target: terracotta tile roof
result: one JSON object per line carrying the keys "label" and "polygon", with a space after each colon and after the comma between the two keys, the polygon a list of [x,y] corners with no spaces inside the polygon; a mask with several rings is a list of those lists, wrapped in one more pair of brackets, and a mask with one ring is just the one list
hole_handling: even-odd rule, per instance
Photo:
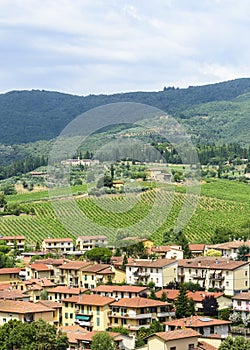
{"label": "terracotta tile roof", "polygon": [[38,263],[34,263],[30,265],[30,267],[32,270],[41,271],[48,271],[53,270],[53,267],[43,264]]}
{"label": "terracotta tile roof", "polygon": [[[89,332],[85,334],[79,333],[76,335],[76,339],[79,340],[89,342],[91,342],[93,337],[98,333],[100,332],[96,331],[92,331],[90,332]],[[120,333],[114,332],[108,332],[109,335],[115,340],[116,337],[120,337],[121,335]]]}
{"label": "terracotta tile roof", "polygon": [[136,298],[123,298],[113,303],[112,306],[125,306],[129,308],[136,308],[162,306],[166,306],[166,303],[161,301],[150,299],[138,297],[134,297]]}
{"label": "terracotta tile roof", "polygon": [[0,290],[0,299],[5,299],[14,300],[27,298],[27,295],[26,295],[22,292],[18,290]]}
{"label": "terracotta tile roof", "polygon": [[107,237],[105,236],[99,235],[95,235],[97,236],[80,236],[76,239],[85,240],[107,240]]}
{"label": "terracotta tile roof", "polygon": [[[112,256],[111,261],[114,266],[121,267],[123,263],[123,257],[113,257]],[[128,264],[132,263],[134,260],[134,258],[128,258]]]}
{"label": "terracotta tile roof", "polygon": [[215,245],[213,246],[218,249],[222,249],[226,250],[233,249],[237,248],[243,245],[247,245],[250,246],[250,240],[245,242],[243,241],[237,241],[227,242]]}
{"label": "terracotta tile roof", "polygon": [[76,337],[81,334],[86,334],[90,332],[87,330],[77,325],[73,326],[61,326],[60,329],[62,332],[67,334],[69,341],[69,343],[77,344],[77,340]]}
{"label": "terracotta tile roof", "polygon": [[233,322],[223,320],[215,319],[210,317],[202,316],[191,316],[193,317],[188,317],[169,321],[165,322],[163,322],[163,324],[182,328],[185,327],[193,328],[211,326],[231,324]]}
{"label": "terracotta tile roof", "polygon": [[1,238],[0,236],[0,240],[25,240],[25,236],[2,236]]}
{"label": "terracotta tile roof", "polygon": [[0,290],[5,290],[11,287],[11,284],[1,283],[0,284]]}
{"label": "terracotta tile roof", "polygon": [[45,312],[52,311],[54,310],[38,303],[27,302],[23,301],[4,300],[0,300],[0,311],[3,312],[23,314],[41,312]]}
{"label": "terracotta tile roof", "polygon": [[19,268],[1,268],[0,271],[0,275],[7,274],[20,274],[18,273],[22,270]]}
{"label": "terracotta tile roof", "polygon": [[43,242],[48,243],[64,242],[73,242],[73,239],[71,238],[47,238],[49,239],[44,239]]}
{"label": "terracotta tile roof", "polygon": [[79,270],[90,265],[91,264],[90,262],[80,261],[73,261],[66,263],[61,265],[61,266],[57,267],[60,269],[66,269]]}
{"label": "terracotta tile roof", "polygon": [[49,293],[65,293],[78,295],[87,291],[89,289],[85,288],[79,288],[64,286],[56,286],[56,287],[49,290]]}
{"label": "terracotta tile roof", "polygon": [[56,265],[61,265],[65,263],[63,262],[69,262],[69,260],[67,259],[57,259],[50,258],[43,260],[39,259],[39,263],[41,264]]}
{"label": "terracotta tile roof", "polygon": [[218,348],[213,346],[213,345],[206,343],[208,342],[203,341],[199,341],[198,344],[198,349],[201,350],[218,350]]}
{"label": "terracotta tile roof", "polygon": [[147,290],[147,287],[134,286],[130,285],[124,285],[120,286],[114,285],[99,285],[99,286],[91,290],[94,292],[128,292],[137,293],[141,293]]}
{"label": "terracotta tile roof", "polygon": [[244,292],[237,294],[232,297],[232,299],[241,300],[248,300],[249,302],[250,298],[250,291],[246,292]]}
{"label": "terracotta tile roof", "polygon": [[45,278],[34,278],[24,281],[23,282],[24,284],[29,285],[36,284],[40,286],[48,287],[52,287],[55,286],[55,283],[51,282],[49,279]]}
{"label": "terracotta tile roof", "polygon": [[160,332],[152,334],[150,337],[156,336],[162,339],[167,342],[167,341],[171,341],[186,338],[195,337],[199,337],[200,335],[201,334],[192,329],[177,329],[177,330],[165,332]]}
{"label": "terracotta tile roof", "polygon": [[133,262],[126,264],[126,266],[146,267],[153,268],[153,267],[157,268],[161,268],[172,264],[175,263],[177,264],[177,261],[175,260],[167,259],[149,260],[138,260],[134,259]]}
{"label": "terracotta tile roof", "polygon": [[[224,295],[221,291],[221,293],[211,292],[195,291],[197,292],[189,291],[188,290],[187,296],[188,294],[188,298],[192,298],[195,302],[200,302],[207,296],[213,296],[216,298],[218,298]],[[165,289],[156,292],[156,296],[159,298],[161,298],[162,293],[165,292],[167,296],[168,299],[172,300],[176,300],[179,292],[179,290]]]}
{"label": "terracotta tile roof", "polygon": [[171,251],[171,247],[169,245],[167,246],[160,246],[152,247],[151,250],[153,252],[162,253],[160,252],[165,253],[166,253],[170,251]]}
{"label": "terracotta tile roof", "polygon": [[58,302],[56,302],[49,300],[39,300],[38,303],[40,303],[40,304],[45,306],[51,309],[55,309],[62,308],[62,304]]}
{"label": "terracotta tile roof", "polygon": [[89,305],[104,306],[110,304],[116,300],[113,298],[102,296],[94,294],[90,295],[86,294],[82,294],[79,296],[75,296],[68,298],[63,299],[62,302],[75,302],[76,304],[83,305]]}
{"label": "terracotta tile roof", "polygon": [[189,248],[191,252],[194,251],[194,252],[197,251],[204,251],[205,245],[206,244],[189,244]]}
{"label": "terracotta tile roof", "polygon": [[178,260],[178,267],[193,268],[205,268],[223,270],[233,270],[245,265],[249,264],[249,262],[237,261],[230,260],[226,258],[208,257],[198,257],[200,258],[188,259],[182,259]]}
{"label": "terracotta tile roof", "polygon": [[[102,271],[106,271],[105,270],[110,268],[110,265],[106,264],[93,264],[91,265],[90,265],[86,267],[81,271],[85,272],[89,272],[98,273]],[[111,269],[110,272],[111,273],[112,273]]]}

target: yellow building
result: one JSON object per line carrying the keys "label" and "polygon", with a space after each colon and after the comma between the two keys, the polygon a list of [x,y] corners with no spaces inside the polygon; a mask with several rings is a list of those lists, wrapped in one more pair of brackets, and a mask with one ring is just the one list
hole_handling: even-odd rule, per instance
{"label": "yellow building", "polygon": [[52,309],[40,304],[22,301],[6,300],[0,300],[0,326],[12,319],[16,319],[21,321],[30,323],[30,322],[39,320],[40,318],[47,322],[53,324],[53,309]]}
{"label": "yellow building", "polygon": [[92,264],[82,269],[82,283],[83,287],[91,289],[95,288],[98,284],[104,284],[114,280],[115,274],[114,270],[110,265],[106,264]]}
{"label": "yellow building", "polygon": [[150,335],[147,339],[147,344],[139,348],[141,350],[182,350],[203,349],[210,349],[212,350],[216,348],[210,347],[199,347],[198,336],[199,338],[199,333],[191,329],[184,329],[180,330],[176,330],[169,332],[161,332]]}
{"label": "yellow building", "polygon": [[108,315],[110,310],[109,305],[116,299],[112,298],[95,295],[82,294],[81,296],[68,298],[62,300],[62,326],[68,326],[76,324],[81,326],[90,331],[95,330],[99,331],[103,331],[107,329],[109,321]]}
{"label": "yellow building", "polygon": [[50,279],[54,279],[54,271],[53,266],[44,264],[42,263],[35,262],[30,265],[26,266],[26,277],[27,279],[31,279],[35,278],[36,279],[45,279],[43,278]]}
{"label": "yellow building", "polygon": [[51,288],[48,292],[48,300],[50,300],[56,302],[61,302],[62,299],[69,298],[73,296],[78,296],[81,294],[82,294],[89,290],[85,288],[79,288],[67,286],[57,286],[53,288]]}
{"label": "yellow building", "polygon": [[153,319],[157,319],[161,322],[167,321],[165,320],[169,318],[169,308],[170,304],[165,302],[161,301],[138,297],[133,298],[124,298],[111,304],[110,306],[111,310],[109,314],[110,322],[109,327],[123,327],[130,331],[136,334],[139,329],[143,327],[149,328],[151,323]]}
{"label": "yellow building", "polygon": [[50,309],[53,309],[53,323],[57,328],[61,325],[62,315],[62,304],[57,302],[55,302],[48,300],[40,300],[38,303],[47,307]]}
{"label": "yellow building", "polygon": [[6,245],[10,247],[12,251],[15,247],[16,247],[19,252],[23,252],[25,245],[25,236],[2,236],[1,238],[0,236],[0,241],[2,241],[6,242]]}
{"label": "yellow building", "polygon": [[59,283],[62,284],[69,286],[79,287],[83,287],[84,285],[82,279],[83,279],[82,275],[82,271],[84,267],[91,265],[91,263],[90,262],[80,261],[70,261],[70,262],[63,264],[57,268],[60,270],[59,277]]}
{"label": "yellow building", "polygon": [[21,270],[20,268],[1,268],[0,271],[0,284],[13,284],[13,285],[20,281],[19,274]]}

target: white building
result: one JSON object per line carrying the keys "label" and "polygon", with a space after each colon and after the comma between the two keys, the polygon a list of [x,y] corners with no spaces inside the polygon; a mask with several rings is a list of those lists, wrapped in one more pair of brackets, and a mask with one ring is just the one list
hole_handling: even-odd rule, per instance
{"label": "white building", "polygon": [[250,313],[250,291],[246,292],[245,292],[237,294],[232,298],[233,302],[233,309],[234,313],[238,312],[242,313],[241,314],[242,319],[245,319]]}
{"label": "white building", "polygon": [[76,240],[76,250],[82,251],[86,251],[92,249],[96,247],[106,247],[107,245],[107,237],[102,235],[98,235],[94,236],[79,236]]}
{"label": "white building", "polygon": [[177,272],[178,264],[177,260],[162,259],[154,260],[146,260],[140,259],[142,260],[134,260],[126,265],[126,283],[134,285],[141,281],[145,285],[150,282],[154,282],[156,287],[161,287],[165,286],[170,282],[177,280]]}
{"label": "white building", "polygon": [[42,241],[42,250],[45,251],[53,251],[70,252],[74,250],[73,239],[71,238],[47,238]]}

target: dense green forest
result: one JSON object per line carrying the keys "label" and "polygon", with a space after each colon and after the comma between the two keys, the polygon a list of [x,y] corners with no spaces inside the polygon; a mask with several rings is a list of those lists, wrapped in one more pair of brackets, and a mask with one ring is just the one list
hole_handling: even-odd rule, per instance
{"label": "dense green forest", "polygon": [[[122,93],[110,95],[103,95],[75,96],[61,93],[35,90],[29,91],[14,91],[0,95],[0,140],[2,145],[9,145],[33,142],[41,140],[50,140],[56,137],[68,123],[78,115],[92,108],[106,104],[118,102],[134,102],[147,104],[158,108],[173,115],[181,121],[194,136],[195,142],[204,144],[212,142],[218,143],[239,142],[243,144],[249,143],[249,117],[248,113],[250,109],[250,77],[226,82],[202,86],[191,87],[184,89],[166,87],[160,92],[140,92]],[[9,151],[0,147],[0,153]]]}

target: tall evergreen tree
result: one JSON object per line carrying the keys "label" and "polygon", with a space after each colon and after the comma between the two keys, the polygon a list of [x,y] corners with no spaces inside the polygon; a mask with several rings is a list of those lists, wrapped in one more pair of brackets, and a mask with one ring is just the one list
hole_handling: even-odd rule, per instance
{"label": "tall evergreen tree", "polygon": [[175,313],[177,318],[187,317],[192,315],[193,313],[194,315],[194,309],[193,300],[192,302],[188,299],[186,286],[182,284],[180,287],[179,293],[177,297],[177,299],[175,303]]}

